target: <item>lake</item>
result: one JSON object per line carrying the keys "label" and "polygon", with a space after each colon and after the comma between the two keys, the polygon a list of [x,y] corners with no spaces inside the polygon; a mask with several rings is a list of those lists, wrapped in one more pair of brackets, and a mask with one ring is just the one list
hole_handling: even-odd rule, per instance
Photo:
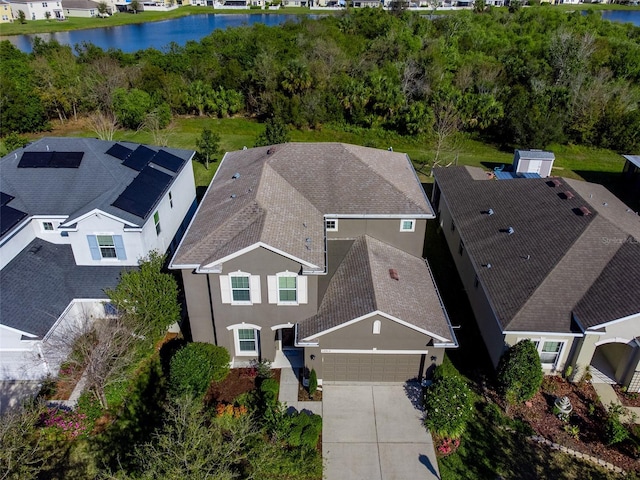
{"label": "lake", "polygon": [[[8,36],[2,37],[24,52],[32,52],[33,40],[37,36],[47,41],[56,40],[62,44],[74,45],[86,42],[91,43],[105,50],[110,48],[119,49],[125,52],[131,52],[152,47],[160,50],[171,42],[182,45],[191,40],[198,41],[215,30],[259,23],[269,26],[274,26],[282,24],[288,20],[296,21],[297,15],[275,14],[202,14],[182,17],[163,21],[113,27],[80,30],[41,34]],[[317,16],[309,15],[312,19]]]}
{"label": "lake", "polygon": [[[88,42],[106,50],[110,48],[119,49],[125,52],[131,52],[152,47],[160,50],[171,42],[184,45],[191,40],[198,41],[215,30],[259,23],[269,26],[279,25],[288,20],[295,21],[298,17],[294,15],[278,14],[203,14],[201,15],[192,15],[164,21],[121,26],[32,35],[22,35],[3,37],[21,50],[27,52],[31,52],[34,38],[38,36],[47,41],[55,39],[62,44],[74,45]],[[640,26],[640,10],[601,10],[602,15],[605,19],[617,22],[628,22]],[[308,17],[315,18],[319,15],[308,15]]]}

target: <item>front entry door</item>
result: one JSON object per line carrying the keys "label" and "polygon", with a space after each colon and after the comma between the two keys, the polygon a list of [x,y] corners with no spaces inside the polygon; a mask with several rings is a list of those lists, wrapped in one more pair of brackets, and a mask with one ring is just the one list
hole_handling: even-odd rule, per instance
{"label": "front entry door", "polygon": [[285,328],[281,329],[282,341],[282,349],[294,348],[294,338],[295,336],[293,327],[289,328]]}

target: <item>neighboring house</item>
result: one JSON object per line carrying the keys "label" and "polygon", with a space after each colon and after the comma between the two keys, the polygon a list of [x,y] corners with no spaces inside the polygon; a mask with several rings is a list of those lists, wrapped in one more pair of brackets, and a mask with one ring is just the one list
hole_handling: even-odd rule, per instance
{"label": "neighboring house", "polygon": [[62,6],[60,0],[56,1],[11,1],[10,4],[14,20],[19,18],[19,11],[24,11],[26,20],[43,20],[47,19],[46,13],[49,12],[50,16],[50,19],[58,20],[62,20],[65,18]]}
{"label": "neighboring house", "polygon": [[633,391],[640,389],[640,217],[601,185],[561,178],[555,179],[525,178],[495,181],[479,169],[470,167],[436,168],[432,202],[438,213],[438,218],[494,366],[508,346],[526,338],[536,342],[544,370],[550,373],[564,371],[567,366],[574,366],[579,378],[588,365]]}
{"label": "neighboring house", "polygon": [[[99,16],[98,2],[90,0],[62,0],[62,6],[66,17],[85,17],[87,18]],[[111,6],[109,6],[106,13],[111,13]]]}
{"label": "neighboring house", "polygon": [[625,159],[625,164],[623,170],[623,175],[624,181],[631,194],[635,193],[640,197],[640,155],[622,155]]}
{"label": "neighboring house", "polygon": [[252,359],[278,360],[288,348],[303,352],[306,369],[315,369],[321,381],[400,381],[424,377],[428,370],[440,362],[445,348],[458,345],[425,260],[422,256],[427,219],[435,218],[407,155],[340,143],[290,143],[227,153],[169,267],[181,271],[193,340],[221,345],[230,351],[234,366],[244,366]]}
{"label": "neighboring house", "polygon": [[0,276],[1,280],[0,325],[0,380],[38,379],[48,372],[55,372],[60,360],[59,355],[49,355],[47,342],[62,332],[81,316],[103,316],[110,311],[104,289],[115,287],[122,270],[136,267],[139,260],[153,250],[173,252],[196,208],[194,179],[191,161],[194,151],[150,148],[142,145],[78,138],[43,138],[0,159]]}
{"label": "neighboring house", "polygon": [[13,21],[12,13],[11,8],[11,4],[6,0],[0,0],[0,23],[8,23]]}

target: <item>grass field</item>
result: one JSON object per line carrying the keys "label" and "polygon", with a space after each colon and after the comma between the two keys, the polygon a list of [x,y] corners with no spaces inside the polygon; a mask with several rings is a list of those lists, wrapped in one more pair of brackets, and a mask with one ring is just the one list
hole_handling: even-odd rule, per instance
{"label": "grass field", "polygon": [[[404,137],[387,131],[328,125],[316,130],[294,130],[290,132],[291,141],[302,142],[342,142],[385,149],[392,147],[394,151],[407,153],[413,162],[423,183],[432,183],[430,173],[435,153],[427,140],[419,137]],[[618,195],[632,208],[640,211],[640,199],[627,197],[620,183],[624,159],[614,151],[578,146],[551,145],[548,149],[554,152],[556,157],[553,173],[555,175],[601,183]],[[244,118],[233,118],[219,119],[204,117],[186,117],[175,119],[165,133],[168,145],[176,148],[195,149],[196,139],[204,127],[208,127],[221,136],[221,150],[230,151],[253,146],[256,138],[262,131],[264,127],[256,121]],[[441,165],[469,165],[489,169],[502,164],[512,164],[513,152],[501,150],[497,147],[463,136],[449,152],[440,153]],[[54,123],[52,131],[30,136],[34,139],[47,135],[94,137],[94,133],[81,121],[62,124]],[[155,144],[153,137],[148,131],[118,130],[114,139],[150,144]],[[203,187],[208,185],[216,170],[218,162],[213,162],[207,171],[200,162],[194,165],[197,186]]]}

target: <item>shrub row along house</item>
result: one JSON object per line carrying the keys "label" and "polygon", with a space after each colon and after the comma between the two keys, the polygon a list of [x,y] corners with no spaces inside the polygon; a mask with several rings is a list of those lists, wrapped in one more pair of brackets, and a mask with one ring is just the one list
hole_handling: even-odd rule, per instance
{"label": "shrub row along house", "polygon": [[397,381],[423,377],[429,368],[441,362],[445,348],[458,345],[427,264],[422,255],[427,221],[435,216],[406,154],[337,143],[289,143],[226,153],[169,267],[181,271],[193,339],[226,347],[231,353],[233,366],[243,366],[253,359],[274,360],[288,349],[303,351],[306,369],[314,369],[322,382]]}
{"label": "shrub row along house", "polygon": [[579,377],[590,364],[593,371],[628,387],[630,391],[640,391],[640,217],[601,185],[562,178],[513,178],[506,180],[493,180],[492,176],[474,167],[436,168],[432,202],[479,325],[493,363],[497,364],[506,347],[528,337],[537,345],[543,366],[547,373],[564,371],[569,365]]}
{"label": "shrub row along house", "polygon": [[0,380],[36,380],[49,373],[56,373],[64,352],[49,351],[48,342],[56,335],[60,335],[82,317],[96,317],[111,314],[105,289],[115,287],[123,270],[137,266],[139,260],[153,250],[161,252],[174,250],[196,208],[195,188],[192,164],[193,151],[150,148],[142,145],[76,138],[44,138],[0,159],[0,268]]}

